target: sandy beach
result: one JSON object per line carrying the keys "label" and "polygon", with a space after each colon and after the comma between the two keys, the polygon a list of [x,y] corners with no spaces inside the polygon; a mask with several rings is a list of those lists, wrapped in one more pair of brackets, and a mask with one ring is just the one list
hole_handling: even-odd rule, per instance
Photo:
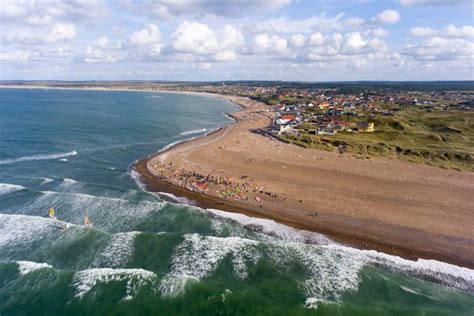
{"label": "sandy beach", "polygon": [[154,92],[165,93],[182,93],[221,98],[239,105],[243,110],[230,114],[236,122],[202,137],[181,143],[157,154],[139,161],[134,167],[141,175],[150,191],[165,192],[190,199],[199,206],[241,213],[252,216],[272,219],[278,222],[298,228],[323,233],[335,240],[361,248],[377,250],[411,259],[423,258],[434,259],[468,267],[474,268],[474,232],[472,228],[474,185],[474,173],[443,169],[385,158],[363,159],[345,154],[303,148],[254,133],[252,129],[266,126],[271,121],[272,113],[265,104],[242,97],[190,92],[147,90],[119,88],[66,88],[42,86],[15,87],[16,88]]}
{"label": "sandy beach", "polygon": [[439,260],[467,267],[474,268],[474,232],[472,228],[474,185],[474,174],[409,163],[393,159],[365,159],[329,152],[308,149],[285,143],[251,132],[251,129],[266,126],[271,120],[271,113],[266,105],[246,98],[233,96],[218,96],[240,105],[243,110],[232,114],[236,122],[206,136],[182,143],[156,155],[140,161],[133,167],[140,173],[150,190],[166,192],[189,198],[202,207],[240,212],[248,215],[267,218],[298,228],[319,232],[327,235],[335,240],[361,248],[378,250],[412,259],[422,258]]}

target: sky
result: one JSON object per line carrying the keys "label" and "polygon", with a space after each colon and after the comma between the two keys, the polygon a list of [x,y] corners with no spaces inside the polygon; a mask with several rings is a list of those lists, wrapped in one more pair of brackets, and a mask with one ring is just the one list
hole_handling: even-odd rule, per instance
{"label": "sky", "polygon": [[189,81],[263,80],[319,81],[389,80],[474,80],[474,0],[193,0],[53,0],[49,1],[19,0],[0,0],[0,80],[166,80]]}

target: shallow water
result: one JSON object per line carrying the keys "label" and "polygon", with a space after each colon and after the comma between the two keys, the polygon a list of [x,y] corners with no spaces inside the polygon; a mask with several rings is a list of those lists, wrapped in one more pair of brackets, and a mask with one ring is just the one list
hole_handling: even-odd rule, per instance
{"label": "shallow water", "polygon": [[[421,260],[414,262],[372,251],[362,251],[337,244],[319,234],[296,230],[273,222],[215,210],[205,210],[183,204],[167,202],[159,196],[145,192],[140,187],[139,177],[130,171],[130,165],[136,160],[159,150],[169,144],[204,133],[231,121],[223,113],[234,111],[236,107],[222,100],[188,95],[150,93],[58,90],[0,89],[0,315],[140,314],[181,315],[248,314],[295,315],[304,314],[335,315],[427,314],[468,315],[474,310],[474,271],[435,261]],[[93,229],[81,226],[85,213],[94,223]],[[58,220],[46,218],[49,207],[56,208]]]}

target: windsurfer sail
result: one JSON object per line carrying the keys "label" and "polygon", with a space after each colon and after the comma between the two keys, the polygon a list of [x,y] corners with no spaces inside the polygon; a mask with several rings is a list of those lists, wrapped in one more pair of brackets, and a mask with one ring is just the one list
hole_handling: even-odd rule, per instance
{"label": "windsurfer sail", "polygon": [[55,219],[56,219],[55,212],[54,208],[51,207],[49,210],[48,214],[50,218]]}
{"label": "windsurfer sail", "polygon": [[92,227],[92,223],[90,219],[87,215],[84,215],[84,225],[87,227]]}

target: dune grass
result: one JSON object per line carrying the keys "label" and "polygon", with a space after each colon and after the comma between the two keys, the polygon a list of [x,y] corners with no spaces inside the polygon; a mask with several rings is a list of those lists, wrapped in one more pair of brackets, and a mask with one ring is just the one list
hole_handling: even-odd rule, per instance
{"label": "dune grass", "polygon": [[283,135],[284,140],[306,147],[328,150],[337,150],[365,157],[377,156],[392,157],[418,163],[423,163],[445,168],[474,171],[474,111],[448,110],[434,110],[430,112],[422,109],[408,107],[392,116],[377,115],[372,117],[360,118],[355,120],[366,120],[374,122],[376,131],[372,133],[362,133],[340,132],[333,136],[326,135],[322,136],[312,135],[302,130],[298,136]]}

